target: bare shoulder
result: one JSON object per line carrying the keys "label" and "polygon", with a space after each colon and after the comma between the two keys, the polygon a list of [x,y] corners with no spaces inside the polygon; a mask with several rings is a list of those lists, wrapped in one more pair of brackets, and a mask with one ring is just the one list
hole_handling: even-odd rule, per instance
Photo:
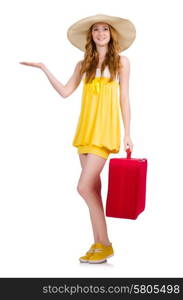
{"label": "bare shoulder", "polygon": [[120,55],[120,63],[121,65],[119,69],[119,78],[120,82],[122,82],[122,78],[124,82],[124,80],[129,78],[130,70],[130,62],[128,57],[123,55]]}
{"label": "bare shoulder", "polygon": [[[128,70],[130,69],[130,62],[128,57],[124,55],[120,55],[120,62],[125,69]],[[119,68],[122,69],[124,68]]]}
{"label": "bare shoulder", "polygon": [[81,76],[80,72],[82,65],[82,60],[81,60],[77,62],[74,69],[73,78],[78,78],[76,79],[81,80]]}
{"label": "bare shoulder", "polygon": [[77,62],[76,67],[76,68],[80,69],[82,65],[83,60],[81,60]]}

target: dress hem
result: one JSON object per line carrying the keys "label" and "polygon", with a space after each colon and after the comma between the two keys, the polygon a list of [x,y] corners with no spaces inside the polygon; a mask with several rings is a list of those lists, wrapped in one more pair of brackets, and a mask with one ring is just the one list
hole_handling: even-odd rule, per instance
{"label": "dress hem", "polygon": [[80,146],[76,147],[78,148],[78,154],[87,153],[92,153],[100,156],[106,159],[107,159],[111,152],[109,151],[103,147],[99,147],[92,145],[86,145],[84,146]]}

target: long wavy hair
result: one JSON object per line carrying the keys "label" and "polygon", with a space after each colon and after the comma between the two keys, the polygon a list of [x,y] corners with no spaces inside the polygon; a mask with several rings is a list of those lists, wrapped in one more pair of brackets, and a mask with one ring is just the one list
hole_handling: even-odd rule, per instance
{"label": "long wavy hair", "polygon": [[[85,49],[84,58],[81,64],[81,70],[80,68],[81,77],[85,72],[85,82],[87,83],[92,81],[95,77],[96,71],[99,61],[99,56],[98,51],[97,51],[95,42],[93,41],[92,32],[93,24],[89,29],[87,33]],[[110,82],[115,79],[120,67],[123,67],[120,61],[120,55],[119,57],[120,48],[118,40],[118,34],[116,30],[110,25],[108,24],[110,32],[110,40],[108,44],[108,50],[106,54],[105,58],[101,66],[101,74],[102,74],[106,66],[108,66],[110,73],[110,77],[109,82]]]}

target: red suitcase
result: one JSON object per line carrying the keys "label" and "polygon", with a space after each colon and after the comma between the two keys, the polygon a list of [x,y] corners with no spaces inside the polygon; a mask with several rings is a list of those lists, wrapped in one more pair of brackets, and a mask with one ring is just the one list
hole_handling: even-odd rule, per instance
{"label": "red suitcase", "polygon": [[129,219],[136,219],[139,214],[145,209],[146,191],[147,158],[140,159],[136,158],[131,158],[131,153],[128,147],[127,150],[127,158],[114,158],[110,159],[109,165],[108,178],[108,188],[106,204],[106,216],[111,217]]}

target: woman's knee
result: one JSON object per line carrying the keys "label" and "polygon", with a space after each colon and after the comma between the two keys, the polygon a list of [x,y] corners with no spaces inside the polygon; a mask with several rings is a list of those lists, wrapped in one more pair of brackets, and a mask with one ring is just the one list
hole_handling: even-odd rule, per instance
{"label": "woman's knee", "polygon": [[94,185],[91,184],[91,181],[90,183],[88,182],[79,182],[77,186],[77,190],[80,195],[84,196],[90,194],[94,189]]}
{"label": "woman's knee", "polygon": [[97,176],[92,180],[89,181],[84,179],[83,180],[79,180],[77,187],[77,191],[82,195],[83,194],[87,194],[95,190],[101,190],[101,180],[100,176],[101,175]]}

